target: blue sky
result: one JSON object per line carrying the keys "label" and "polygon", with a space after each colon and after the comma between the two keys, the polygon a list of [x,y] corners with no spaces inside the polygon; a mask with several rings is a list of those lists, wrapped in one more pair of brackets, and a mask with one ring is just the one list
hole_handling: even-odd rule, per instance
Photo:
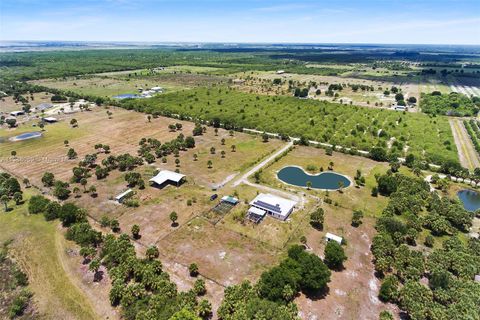
{"label": "blue sky", "polygon": [[63,0],[0,0],[0,40],[64,40],[87,41],[215,42],[354,43],[411,43],[434,44],[480,44],[480,0],[315,0],[283,1],[245,0],[241,1],[225,0]]}

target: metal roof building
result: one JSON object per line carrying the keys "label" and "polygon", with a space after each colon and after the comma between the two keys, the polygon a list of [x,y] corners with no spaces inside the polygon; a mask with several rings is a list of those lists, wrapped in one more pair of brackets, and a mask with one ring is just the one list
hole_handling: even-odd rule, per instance
{"label": "metal roof building", "polygon": [[122,203],[125,198],[129,196],[133,193],[133,190],[131,189],[129,189],[120,194],[115,197],[115,200],[120,203]]}
{"label": "metal roof building", "polygon": [[250,203],[251,206],[263,210],[270,215],[278,219],[282,220],[286,220],[293,210],[297,202],[270,194],[266,194],[260,193]]}
{"label": "metal roof building", "polygon": [[162,170],[155,176],[148,181],[150,181],[159,186],[163,186],[165,184],[169,182],[173,182],[178,186],[182,181],[185,177],[185,175],[175,172],[167,170]]}
{"label": "metal roof building", "polygon": [[342,244],[343,238],[334,234],[330,233],[327,232],[325,236],[327,242],[332,240],[338,242],[336,243]]}

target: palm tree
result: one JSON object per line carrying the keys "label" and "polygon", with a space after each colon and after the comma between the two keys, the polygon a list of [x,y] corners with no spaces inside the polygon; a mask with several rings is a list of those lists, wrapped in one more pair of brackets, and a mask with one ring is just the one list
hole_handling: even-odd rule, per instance
{"label": "palm tree", "polygon": [[174,211],[171,212],[169,217],[172,222],[172,226],[174,226],[178,223],[176,222],[178,218],[178,217],[177,213]]}
{"label": "palm tree", "polygon": [[339,186],[338,190],[341,194],[343,191],[342,189],[344,188],[344,183],[343,181],[339,181],[338,184],[338,188]]}
{"label": "palm tree", "polygon": [[236,151],[236,146],[235,145],[231,145],[231,151],[234,152]]}
{"label": "palm tree", "polygon": [[198,155],[197,154],[193,154],[193,160],[196,161],[197,161],[198,157]]}
{"label": "palm tree", "polygon": [[307,181],[306,184],[307,189],[310,190],[312,186],[312,182],[311,181]]}
{"label": "palm tree", "polygon": [[211,160],[208,160],[207,165],[209,169],[212,168],[213,163],[212,162]]}
{"label": "palm tree", "polygon": [[333,170],[334,163],[335,162],[331,161],[329,163],[329,170]]}
{"label": "palm tree", "polygon": [[225,158],[225,152],[223,149],[221,152],[221,157],[224,158]]}

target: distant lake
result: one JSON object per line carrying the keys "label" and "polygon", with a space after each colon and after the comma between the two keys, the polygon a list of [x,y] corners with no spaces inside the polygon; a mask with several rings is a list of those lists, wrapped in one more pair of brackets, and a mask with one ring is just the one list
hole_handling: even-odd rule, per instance
{"label": "distant lake", "polygon": [[463,203],[464,208],[469,211],[475,211],[479,209],[480,209],[480,195],[478,192],[471,190],[465,189],[458,192],[457,195],[462,203]]}
{"label": "distant lake", "polygon": [[135,94],[121,94],[119,95],[113,96],[113,98],[118,99],[137,98],[139,98],[141,97]]}
{"label": "distant lake", "polygon": [[339,183],[342,183],[344,188],[350,186],[351,184],[350,180],[345,176],[335,172],[323,172],[319,174],[313,175],[306,173],[302,168],[295,166],[288,166],[281,169],[277,174],[278,179],[288,184],[303,187],[307,187],[307,182],[311,182],[311,188],[314,189],[337,190],[339,187]]}

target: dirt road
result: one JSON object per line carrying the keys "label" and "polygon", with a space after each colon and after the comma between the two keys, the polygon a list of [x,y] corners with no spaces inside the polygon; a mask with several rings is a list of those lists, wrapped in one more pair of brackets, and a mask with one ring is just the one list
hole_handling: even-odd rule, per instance
{"label": "dirt road", "polygon": [[457,148],[458,152],[459,158],[461,165],[471,170],[480,167],[480,160],[478,155],[462,122],[462,120],[458,119],[450,119],[449,121]]}

